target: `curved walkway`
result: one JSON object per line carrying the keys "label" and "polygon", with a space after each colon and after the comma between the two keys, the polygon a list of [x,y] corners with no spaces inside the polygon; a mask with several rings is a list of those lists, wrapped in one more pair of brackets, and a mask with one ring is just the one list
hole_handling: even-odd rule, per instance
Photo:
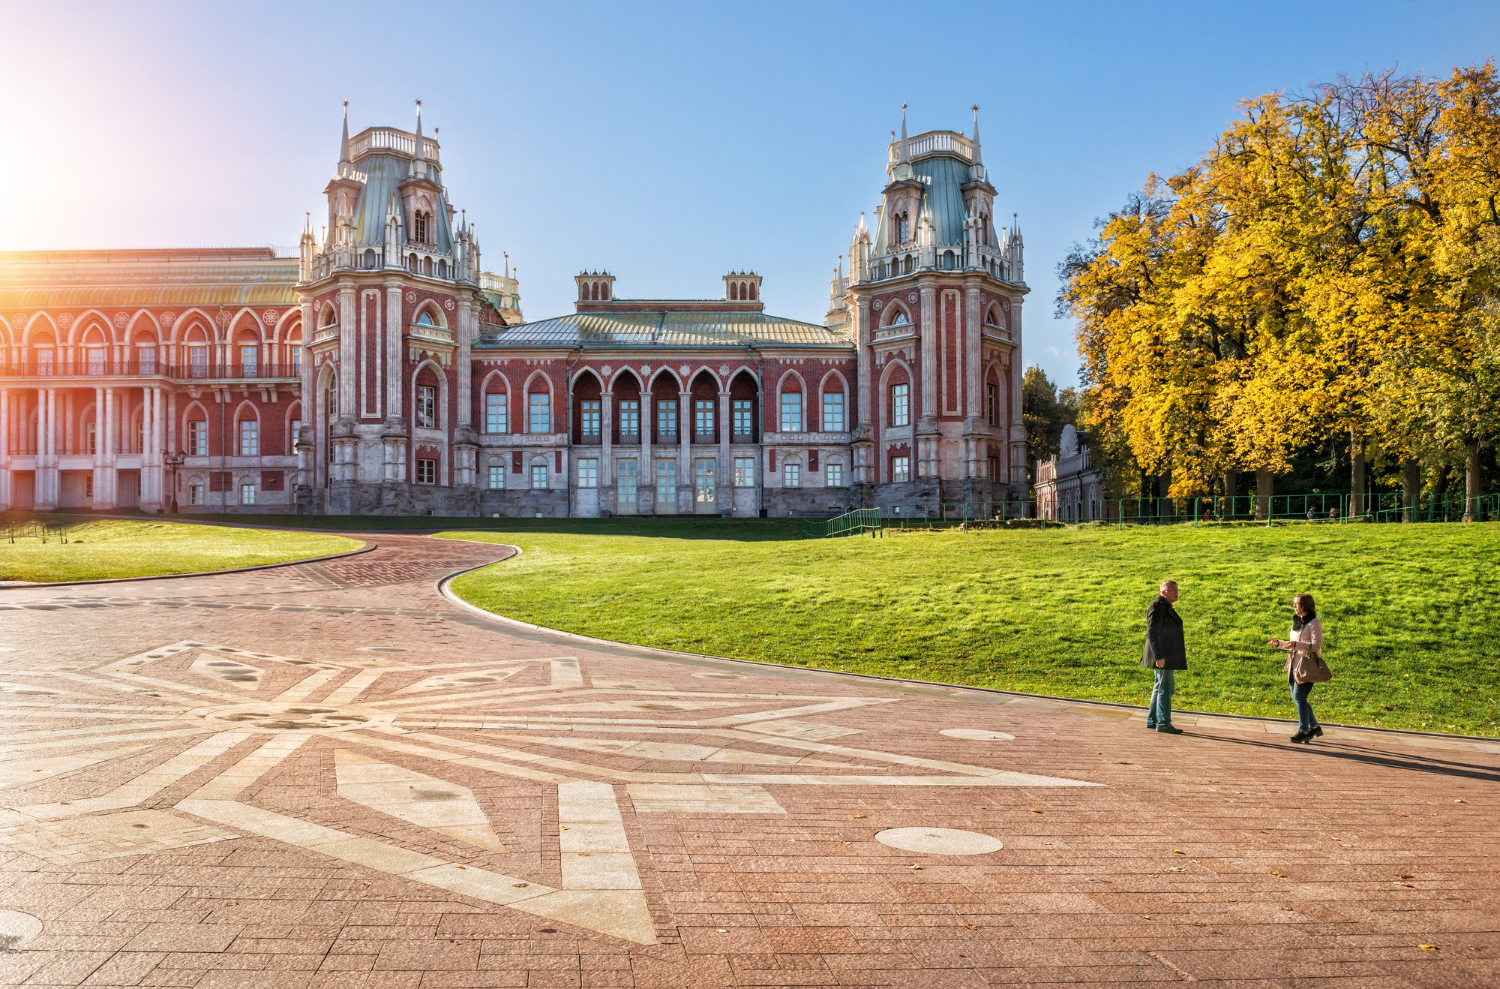
{"label": "curved walkway", "polygon": [[1131,711],[652,653],[499,624],[443,599],[437,579],[505,556],[504,547],[381,532],[377,550],[357,557],[236,574],[97,586],[0,590],[0,942],[0,984],[246,986],[1040,985],[1051,982],[1479,986],[1500,980],[1500,743],[1333,730],[1313,748],[1287,744],[1284,725],[1204,717],[1180,738],[1148,733]]}

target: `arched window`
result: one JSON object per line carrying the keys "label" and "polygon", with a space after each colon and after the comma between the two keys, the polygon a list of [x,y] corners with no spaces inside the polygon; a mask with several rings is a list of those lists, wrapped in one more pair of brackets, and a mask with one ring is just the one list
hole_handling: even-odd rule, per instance
{"label": "arched window", "polygon": [[447,278],[447,266],[445,260],[439,259],[437,267],[437,273],[440,278]]}
{"label": "arched window", "polygon": [[429,235],[430,213],[417,210],[414,214],[413,233],[413,241],[424,244],[429,243]]}
{"label": "arched window", "polygon": [[432,275],[434,270],[433,261],[431,257],[424,258],[423,267],[423,273],[427,275]]}
{"label": "arched window", "polygon": [[368,269],[372,269],[376,267],[376,252],[372,249],[366,249],[364,256],[364,267]]}
{"label": "arched window", "polygon": [[739,297],[739,290],[738,283],[732,281],[729,286],[730,290],[730,301],[738,301]]}
{"label": "arched window", "polygon": [[904,209],[895,215],[894,222],[895,244],[903,244],[909,241],[909,213]]}
{"label": "arched window", "polygon": [[748,289],[749,299],[755,302],[758,298],[758,290],[755,282],[748,283]]}
{"label": "arched window", "polygon": [[431,315],[430,311],[424,309],[418,316],[416,320],[416,325],[427,327],[434,327],[436,324]]}
{"label": "arched window", "polygon": [[597,301],[600,297],[600,283],[596,282],[591,285],[591,301]]}
{"label": "arched window", "polygon": [[599,298],[603,301],[610,301],[610,287],[608,282],[603,282],[600,286],[600,293]]}
{"label": "arched window", "polygon": [[334,307],[331,305],[326,305],[323,310],[321,322],[320,326],[331,326],[335,325],[337,317]]}
{"label": "arched window", "polygon": [[408,255],[408,262],[407,266],[410,271],[414,272],[418,272],[418,259],[416,254],[414,253]]}
{"label": "arched window", "polygon": [[779,399],[779,423],[781,432],[800,432],[804,429],[802,382],[795,374],[788,374],[782,381]]}

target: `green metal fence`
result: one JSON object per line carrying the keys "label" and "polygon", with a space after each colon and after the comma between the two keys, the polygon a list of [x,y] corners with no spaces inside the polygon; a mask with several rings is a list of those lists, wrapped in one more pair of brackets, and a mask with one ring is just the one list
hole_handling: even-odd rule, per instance
{"label": "green metal fence", "polygon": [[69,542],[71,526],[67,523],[33,520],[6,522],[0,526],[0,541],[11,544],[27,539],[34,539],[43,543],[54,542],[65,544]]}
{"label": "green metal fence", "polygon": [[1190,496],[1186,497],[1121,499],[1099,504],[1096,520],[1119,525],[1141,525],[1241,523],[1271,524],[1294,521],[1332,523],[1365,522],[1443,522],[1500,520],[1500,494],[1475,496],[1423,494],[1412,502],[1401,492],[1369,493],[1358,499],[1349,494],[1323,493],[1268,496]]}
{"label": "green metal fence", "polygon": [[805,538],[818,538],[855,535],[869,532],[872,538],[883,534],[882,514],[880,508],[858,509],[828,519],[802,519],[802,533]]}

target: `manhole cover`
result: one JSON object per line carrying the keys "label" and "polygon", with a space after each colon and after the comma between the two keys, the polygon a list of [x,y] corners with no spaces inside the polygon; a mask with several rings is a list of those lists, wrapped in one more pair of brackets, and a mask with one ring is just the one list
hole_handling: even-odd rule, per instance
{"label": "manhole cover", "polygon": [[909,827],[884,830],[875,835],[877,841],[894,848],[927,854],[944,855],[971,855],[991,853],[1004,847],[1000,840],[984,834],[964,830],[941,828],[921,828]]}

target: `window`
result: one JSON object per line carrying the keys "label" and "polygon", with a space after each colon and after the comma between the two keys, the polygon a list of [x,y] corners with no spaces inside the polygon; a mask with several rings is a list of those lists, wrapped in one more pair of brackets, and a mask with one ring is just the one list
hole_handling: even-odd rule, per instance
{"label": "window", "polygon": [[203,483],[195,483],[189,485],[189,505],[203,505],[205,492]]}
{"label": "window", "polygon": [[420,428],[432,429],[437,428],[436,401],[436,387],[429,385],[419,385],[417,389],[416,412],[416,425]]}
{"label": "window", "polygon": [[986,384],[986,416],[988,424],[992,426],[998,425],[998,388],[996,384],[991,382]]}
{"label": "window", "polygon": [[88,375],[101,375],[106,373],[106,347],[90,347],[87,351],[87,361]]}
{"label": "window", "polygon": [[139,362],[139,374],[156,374],[156,358],[157,350],[155,346],[142,346],[138,348]]}
{"label": "window", "polygon": [[891,458],[891,483],[903,483],[910,481],[909,470],[909,457],[905,456],[899,456]]}
{"label": "window", "polygon": [[416,464],[416,479],[419,484],[431,485],[436,483],[436,459],[417,459]]}
{"label": "window", "polygon": [[252,505],[256,504],[256,489],[254,483],[242,483],[240,486],[240,505]]}
{"label": "window", "polygon": [[505,393],[490,393],[485,396],[485,429],[488,434],[502,434],[508,432],[508,411]]}
{"label": "window", "polygon": [[92,499],[94,495],[94,479],[92,473],[85,476],[85,488],[84,493],[86,498]]}
{"label": "window", "polygon": [[188,422],[188,438],[187,451],[189,455],[202,457],[208,455],[207,432],[207,422],[203,420],[193,420]]}
{"label": "window", "polygon": [[296,450],[296,445],[299,441],[300,433],[300,429],[303,422],[299,419],[291,419],[290,432],[287,441],[287,454],[295,454]]}
{"label": "window", "polygon": [[90,422],[85,425],[85,453],[94,454],[97,452],[97,428],[95,422]]}
{"label": "window", "polygon": [[998,458],[990,456],[987,460],[987,479],[991,481],[999,480]]}
{"label": "window", "polygon": [[656,462],[656,499],[658,506],[675,506],[676,500],[676,459],[661,459]]}
{"label": "window", "polygon": [[753,409],[751,400],[733,400],[732,407],[732,415],[733,439],[738,442],[753,442]]}
{"label": "window", "polygon": [[906,383],[891,385],[890,393],[891,403],[891,426],[905,426],[910,424],[910,385]]}
{"label": "window", "polygon": [[290,346],[290,355],[293,374],[297,376],[301,375],[302,348],[300,344],[295,344]]}
{"label": "window", "polygon": [[422,327],[435,327],[435,323],[430,312],[425,310],[418,315],[414,325]]}
{"label": "window", "polygon": [[601,400],[586,400],[581,403],[581,425],[582,435],[585,440],[591,439],[598,440],[601,434]]}
{"label": "window", "polygon": [[255,377],[258,372],[258,348],[253,345],[240,346],[240,368],[242,377]]}
{"label": "window", "polygon": [[825,482],[827,487],[840,487],[844,486],[843,472],[843,466],[840,462],[834,461],[828,463],[825,468]]}
{"label": "window", "polygon": [[240,420],[239,427],[239,455],[244,456],[259,456],[258,429],[258,420]]}
{"label": "window", "polygon": [[488,475],[489,481],[488,485],[491,490],[503,490],[505,487],[505,468],[503,464],[491,464],[488,469]]}
{"label": "window", "polygon": [[205,346],[194,346],[189,348],[190,377],[199,378],[208,377],[208,364],[209,348]]}
{"label": "window", "polygon": [[637,500],[637,463],[633,458],[616,461],[617,487],[617,504],[623,510],[633,510]]}
{"label": "window", "polygon": [[578,488],[598,488],[598,468],[599,462],[597,458],[580,458],[578,462]]}
{"label": "window", "polygon": [[783,392],[780,398],[780,431],[785,432],[797,432],[803,429],[802,407],[802,397],[800,393],[792,392]]}
{"label": "window", "polygon": [[547,433],[551,431],[550,414],[550,395],[543,393],[528,395],[528,432],[533,433]]}
{"label": "window", "polygon": [[792,488],[800,487],[801,483],[801,469],[800,464],[793,462],[787,462],[783,464],[783,487]]}
{"label": "window", "polygon": [[658,421],[657,442],[668,442],[675,441],[677,437],[677,400],[667,399],[669,400],[659,400],[657,404],[657,415]]}
{"label": "window", "polygon": [[694,425],[695,439],[701,442],[712,442],[714,435],[714,400],[696,400],[694,406]]}
{"label": "window", "polygon": [[36,353],[36,373],[39,375],[44,375],[51,376],[54,372],[54,354],[52,348],[39,348]]}
{"label": "window", "polygon": [[545,463],[536,463],[531,465],[531,471],[530,475],[531,483],[532,490],[546,490],[548,487],[548,472]]}
{"label": "window", "polygon": [[822,432],[842,432],[845,428],[845,409],[843,393],[825,393],[822,397]]}
{"label": "window", "polygon": [[640,433],[640,402],[636,400],[622,400],[619,404],[619,429],[622,440],[638,440]]}
{"label": "window", "polygon": [[755,481],[756,459],[752,457],[735,457],[733,463],[733,482],[735,487],[754,487]]}
{"label": "window", "polygon": [[413,241],[417,243],[428,243],[428,232],[429,214],[422,211],[415,211],[414,215],[413,232]]}

